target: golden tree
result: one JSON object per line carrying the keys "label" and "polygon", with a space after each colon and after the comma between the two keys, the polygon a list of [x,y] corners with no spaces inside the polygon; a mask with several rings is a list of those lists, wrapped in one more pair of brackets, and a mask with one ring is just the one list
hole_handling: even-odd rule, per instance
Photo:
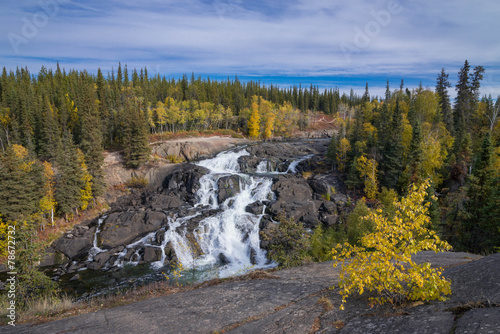
{"label": "golden tree", "polygon": [[441,276],[442,268],[434,269],[427,263],[419,265],[412,261],[411,255],[423,250],[444,251],[452,248],[446,242],[441,240],[434,232],[426,228],[431,221],[427,214],[429,203],[424,203],[427,195],[426,189],[431,185],[428,179],[420,185],[412,185],[408,194],[399,201],[395,199],[396,214],[392,217],[386,217],[380,209],[363,218],[373,221],[375,225],[375,231],[362,237],[360,246],[353,246],[347,243],[342,245],[338,244],[332,251],[334,266],[341,265],[340,280],[339,286],[342,297],[342,304],[339,309],[343,309],[346,298],[356,292],[362,295],[365,290],[378,292],[376,297],[370,297],[370,301],[374,304],[391,303],[400,303],[406,300],[445,300],[444,295],[451,295],[451,282]]}
{"label": "golden tree", "polygon": [[57,204],[54,197],[55,191],[55,180],[54,171],[50,162],[43,162],[44,178],[45,179],[44,186],[44,195],[40,201],[39,206],[40,206],[40,210],[42,214],[50,214],[51,220],[51,225],[54,226],[54,211]]}
{"label": "golden tree", "polygon": [[252,112],[250,118],[248,122],[249,135],[251,139],[256,139],[259,137],[260,131],[260,119],[258,106],[256,102],[252,102]]}
{"label": "golden tree", "polygon": [[377,162],[373,159],[368,159],[363,155],[357,159],[356,168],[360,174],[360,175],[364,180],[365,189],[364,189],[366,196],[370,199],[375,199],[377,194],[378,189],[377,170]]}
{"label": "golden tree", "polygon": [[345,170],[347,159],[347,153],[350,151],[351,147],[349,140],[346,138],[342,138],[340,141],[339,150],[338,148],[337,156],[338,168],[341,172]]}

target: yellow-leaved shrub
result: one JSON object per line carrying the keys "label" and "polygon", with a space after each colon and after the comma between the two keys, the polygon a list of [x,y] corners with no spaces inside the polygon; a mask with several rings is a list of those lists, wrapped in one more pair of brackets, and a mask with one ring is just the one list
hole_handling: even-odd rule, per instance
{"label": "yellow-leaved shrub", "polygon": [[430,219],[427,213],[429,204],[424,202],[427,195],[426,190],[429,186],[429,179],[419,185],[412,185],[408,194],[399,201],[395,198],[394,203],[396,214],[392,217],[386,217],[381,210],[372,211],[368,216],[364,217],[375,224],[373,232],[362,237],[359,246],[354,246],[347,243],[337,245],[332,251],[334,266],[341,265],[340,280],[339,287],[343,302],[339,309],[344,309],[344,304],[348,296],[357,293],[362,294],[366,291],[376,292],[375,296],[370,298],[371,304],[396,303],[420,300],[424,301],[435,300],[444,300],[446,295],[451,294],[451,282],[442,277],[442,268],[432,269],[429,262],[419,265],[412,261],[411,255],[424,250],[443,251],[448,250],[452,247],[439,238],[435,233],[425,227],[429,225]]}

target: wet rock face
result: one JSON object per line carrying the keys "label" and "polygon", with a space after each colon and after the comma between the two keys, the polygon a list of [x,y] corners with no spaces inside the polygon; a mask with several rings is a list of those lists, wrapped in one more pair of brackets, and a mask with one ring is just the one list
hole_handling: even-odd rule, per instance
{"label": "wet rock face", "polygon": [[240,171],[250,173],[256,172],[258,166],[262,160],[261,158],[254,156],[243,156],[239,158],[238,159],[238,163],[240,167]]}
{"label": "wet rock face", "polygon": [[236,196],[240,191],[240,177],[237,175],[233,175],[229,176],[226,176],[219,179],[217,183],[218,191],[218,202],[223,203],[226,199]]}
{"label": "wet rock face", "polygon": [[162,192],[172,195],[177,196],[180,200],[192,202],[195,200],[195,196],[200,187],[200,178],[210,172],[207,168],[189,164],[183,168],[178,170],[166,177],[166,178],[163,184],[163,188]]}

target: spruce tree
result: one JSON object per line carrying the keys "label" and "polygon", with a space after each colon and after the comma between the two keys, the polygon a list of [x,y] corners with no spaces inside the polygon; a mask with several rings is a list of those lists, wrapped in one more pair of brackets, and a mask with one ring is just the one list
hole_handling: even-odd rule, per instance
{"label": "spruce tree", "polygon": [[132,102],[127,100],[125,106],[125,111],[128,117],[125,129],[124,144],[124,157],[126,166],[130,168],[137,168],[144,163],[149,160],[149,155],[150,151],[148,133],[148,125],[144,113],[137,102]]}
{"label": "spruce tree", "polygon": [[104,191],[105,182],[102,167],[104,161],[103,152],[103,138],[100,125],[99,112],[96,103],[95,93],[93,87],[87,84],[84,89],[81,109],[82,126],[80,147],[84,155],[88,171],[92,177],[92,196],[95,198],[101,195]]}
{"label": "spruce tree", "polygon": [[396,189],[403,166],[403,156],[402,133],[402,112],[399,103],[399,98],[396,102],[396,106],[393,115],[388,135],[388,138],[385,143],[382,153],[382,165],[380,169],[383,172],[381,180],[382,180],[381,185],[391,189]]}
{"label": "spruce tree", "polygon": [[452,112],[450,100],[448,90],[451,86],[450,82],[448,80],[448,73],[447,75],[444,68],[443,68],[437,79],[436,89],[436,93],[438,94],[439,105],[443,121],[447,129],[450,133],[454,133],[454,125]]}
{"label": "spruce tree", "polygon": [[22,146],[14,144],[8,147],[5,152],[0,157],[0,214],[4,221],[12,220],[15,221],[21,219],[22,217],[26,218],[37,211],[37,205],[42,196],[40,184],[42,177],[42,171],[38,163],[32,160],[29,156],[28,150]]}
{"label": "spruce tree", "polygon": [[40,139],[38,142],[38,156],[42,158],[47,160],[51,160],[55,159],[57,152],[57,148],[60,136],[60,131],[59,124],[56,117],[57,117],[55,107],[51,105],[47,97],[45,97],[43,105],[43,110],[41,124],[41,130]]}
{"label": "spruce tree", "polygon": [[491,203],[494,195],[493,172],[491,168],[493,151],[490,133],[488,131],[484,138],[481,149],[476,159],[473,170],[472,175],[469,180],[468,193],[469,200],[466,207],[470,215],[468,219],[463,222],[463,228],[462,243],[465,250],[477,253],[481,253],[487,251],[492,251],[494,245],[491,241],[491,237],[498,236],[498,218],[491,217],[491,213],[485,212],[484,208],[486,203]]}
{"label": "spruce tree", "polygon": [[422,141],[422,132],[420,122],[416,121],[412,129],[412,140],[410,144],[410,151],[408,159],[409,177],[409,182],[419,182],[421,179],[421,166],[423,158]]}
{"label": "spruce tree", "polygon": [[334,133],[331,138],[330,143],[327,150],[326,157],[328,161],[331,165],[332,166],[332,170],[335,170],[335,165],[337,154],[337,145],[338,139],[335,133]]}
{"label": "spruce tree", "polygon": [[77,147],[73,144],[71,133],[65,133],[60,141],[57,158],[56,160],[58,171],[56,182],[56,186],[55,199],[58,204],[58,211],[62,214],[68,215],[75,209],[82,205],[81,196],[81,190],[85,188],[85,185],[83,181],[83,172],[79,164]]}

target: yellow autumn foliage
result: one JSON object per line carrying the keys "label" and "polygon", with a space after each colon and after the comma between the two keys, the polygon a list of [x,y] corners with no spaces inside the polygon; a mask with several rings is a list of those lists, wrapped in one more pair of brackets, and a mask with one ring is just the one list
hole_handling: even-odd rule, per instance
{"label": "yellow autumn foliage", "polygon": [[368,159],[363,155],[357,159],[356,168],[360,175],[364,180],[365,189],[364,189],[366,196],[370,199],[375,199],[377,195],[378,191],[377,169],[378,163],[373,159]]}
{"label": "yellow autumn foliage", "polygon": [[342,172],[346,168],[347,160],[347,153],[350,151],[351,147],[349,140],[346,138],[341,138],[339,148],[337,154],[338,169]]}
{"label": "yellow autumn foliage", "polygon": [[259,138],[260,130],[260,123],[259,108],[257,103],[253,101],[252,106],[252,112],[250,118],[248,122],[248,126],[249,134],[250,138],[255,139]]}
{"label": "yellow autumn foliage", "polygon": [[360,246],[353,246],[347,243],[337,245],[332,251],[334,266],[341,265],[339,289],[342,297],[342,304],[339,309],[343,309],[347,297],[355,293],[363,294],[365,291],[376,292],[376,297],[370,297],[371,304],[400,303],[405,301],[445,299],[444,295],[451,295],[451,282],[441,276],[442,268],[432,269],[429,262],[419,265],[412,261],[411,255],[423,250],[444,251],[452,248],[446,242],[441,240],[434,232],[426,228],[431,221],[427,214],[429,203],[424,204],[430,182],[427,180],[419,185],[412,185],[408,195],[399,201],[395,198],[394,203],[396,210],[394,217],[386,217],[380,209],[373,212],[365,218],[375,223],[374,232],[367,234],[361,239]]}

